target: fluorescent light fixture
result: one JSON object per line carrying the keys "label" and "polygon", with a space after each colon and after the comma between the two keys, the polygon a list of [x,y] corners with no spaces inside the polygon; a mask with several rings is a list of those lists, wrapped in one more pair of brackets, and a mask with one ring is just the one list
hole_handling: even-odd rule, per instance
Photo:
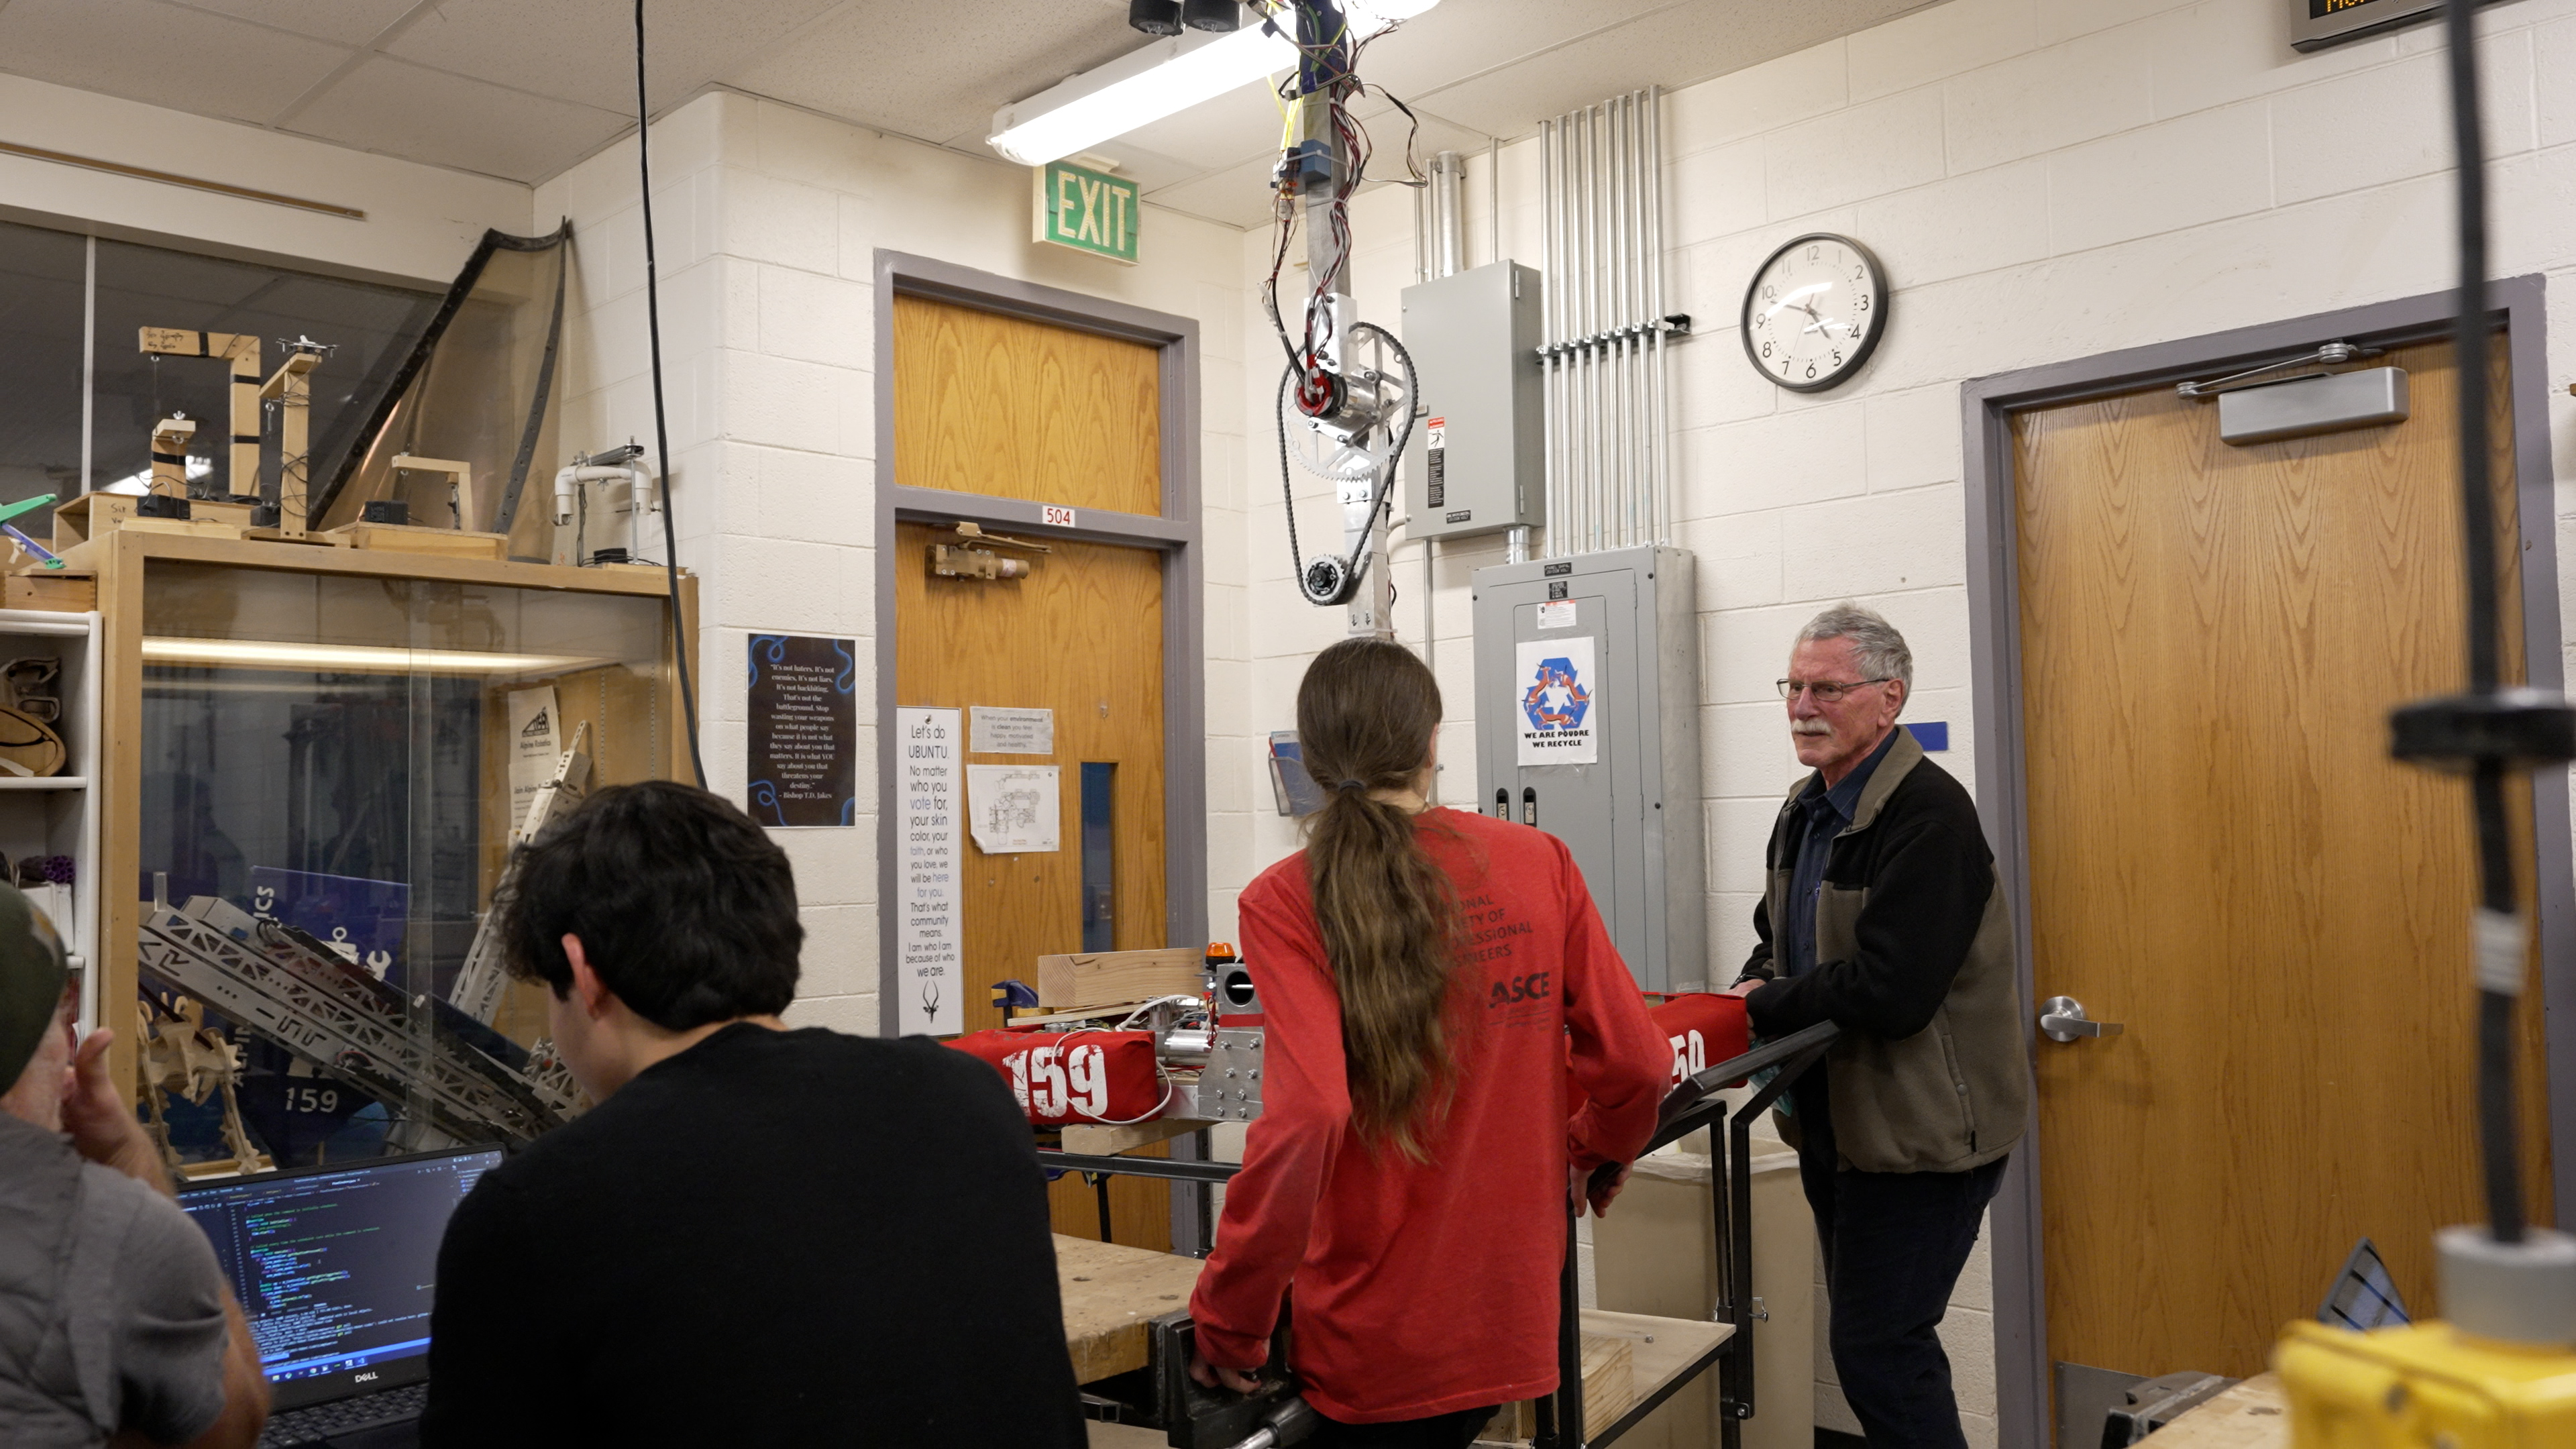
{"label": "fluorescent light fixture", "polygon": [[295,644],[275,642],[148,636],[141,640],[142,658],[148,663],[314,672],[413,673],[508,675],[563,672],[617,662],[596,657],[326,644]]}
{"label": "fluorescent light fixture", "polygon": [[[1224,34],[1196,31],[1162,39],[997,112],[988,144],[1009,160],[1034,167],[1059,160],[1242,86],[1292,68],[1298,59],[1295,46],[1262,26],[1258,16],[1247,16],[1243,28]],[[1344,9],[1355,31],[1365,39],[1431,8],[1438,0],[1346,0]]]}

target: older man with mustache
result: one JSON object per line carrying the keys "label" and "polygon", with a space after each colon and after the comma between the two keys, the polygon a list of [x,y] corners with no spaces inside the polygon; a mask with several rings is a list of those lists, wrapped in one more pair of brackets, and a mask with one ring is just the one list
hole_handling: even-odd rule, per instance
{"label": "older man with mustache", "polygon": [[1797,758],[1813,770],[1788,796],[1769,838],[1766,889],[1754,912],[1758,943],[1738,983],[1757,1034],[1772,1039],[1832,1019],[1844,1034],[1783,1102],[1784,1133],[1795,1142],[1826,1268],[1833,1356],[1845,1396],[1873,1446],[1965,1446],[1938,1326],[2028,1112],[2030,1066],[2016,995],[2011,924],[1971,797],[1896,724],[1911,688],[1912,656],[1900,633],[1879,614],[1848,602],[1823,611],[1800,631],[1781,687]]}

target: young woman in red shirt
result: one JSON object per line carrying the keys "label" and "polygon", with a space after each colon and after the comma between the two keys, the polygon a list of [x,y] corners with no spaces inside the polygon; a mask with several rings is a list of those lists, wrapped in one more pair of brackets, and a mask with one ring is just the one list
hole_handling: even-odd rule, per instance
{"label": "young woman in red shirt", "polygon": [[[1285,1297],[1295,1300],[1289,1365],[1327,1424],[1317,1446],[1466,1446],[1499,1405],[1553,1392],[1567,1195],[1605,1163],[1628,1163],[1650,1137],[1672,1059],[1562,842],[1531,827],[1427,805],[1441,705],[1435,678],[1411,651],[1386,641],[1348,640],[1321,653],[1301,683],[1296,716],[1306,767],[1327,793],[1303,852],[1264,871],[1239,896],[1239,935],[1266,1014],[1264,1113],[1250,1128],[1244,1169],[1229,1184],[1215,1248],[1193,1296],[1201,1383],[1247,1389],[1266,1360]],[[1593,1199],[1598,1212],[1618,1190],[1614,1181]]]}

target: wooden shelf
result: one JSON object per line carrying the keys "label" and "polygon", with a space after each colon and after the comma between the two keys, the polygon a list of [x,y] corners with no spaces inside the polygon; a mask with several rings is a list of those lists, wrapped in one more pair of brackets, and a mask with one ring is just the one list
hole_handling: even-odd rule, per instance
{"label": "wooden shelf", "polygon": [[84,789],[91,783],[86,776],[61,776],[23,777],[0,773],[0,791],[16,790],[25,791],[56,791]]}

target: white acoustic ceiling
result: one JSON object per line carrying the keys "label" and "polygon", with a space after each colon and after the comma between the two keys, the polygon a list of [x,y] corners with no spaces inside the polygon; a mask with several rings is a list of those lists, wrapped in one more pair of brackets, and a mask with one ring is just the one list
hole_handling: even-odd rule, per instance
{"label": "white acoustic ceiling", "polygon": [[[631,128],[635,83],[632,0],[0,0],[0,70],[377,152],[532,183],[547,179]],[[1126,0],[648,0],[649,82],[657,114],[711,86],[725,86],[988,158],[983,139],[994,111],[1143,44],[1125,22]],[[1361,73],[1403,99],[1421,119],[1421,149],[1471,149],[1529,132],[1539,119],[1644,84],[1684,86],[1875,24],[1930,0],[1448,0],[1370,47]],[[1262,180],[1280,128],[1274,99],[1252,86],[1152,125],[1105,148],[1157,203],[1242,227],[1266,218]],[[1383,148],[1398,146],[1397,121],[1375,124]]]}

